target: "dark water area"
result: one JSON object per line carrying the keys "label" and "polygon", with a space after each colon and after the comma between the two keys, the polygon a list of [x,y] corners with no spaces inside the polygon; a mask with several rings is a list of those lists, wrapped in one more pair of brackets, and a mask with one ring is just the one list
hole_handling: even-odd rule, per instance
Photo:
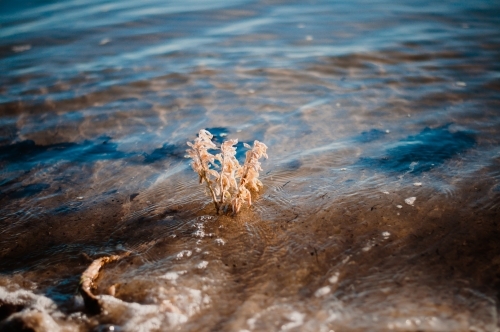
{"label": "dark water area", "polygon": [[[231,1],[17,1],[0,1],[0,331],[421,331],[500,331],[500,268],[500,4],[496,1]],[[235,216],[218,214],[185,156],[187,145],[203,127],[213,133],[216,144],[236,137],[239,162],[245,159],[244,144],[258,140],[267,144],[269,159],[262,162],[263,189]],[[102,267],[92,289],[101,306],[95,312],[78,292],[81,274],[97,259],[113,255],[121,258]]]}
{"label": "dark water area", "polygon": [[[365,167],[376,168],[390,172],[398,173],[405,172],[410,166],[410,170],[413,175],[420,175],[443,163],[448,160],[472,148],[475,144],[474,136],[470,133],[459,131],[453,133],[448,130],[448,126],[445,126],[431,129],[427,127],[421,132],[413,136],[409,136],[394,144],[395,146],[388,149],[382,158],[372,160],[368,158],[362,161],[366,163]],[[379,130],[372,130],[367,133],[363,132],[360,137],[359,142],[366,143],[378,139],[384,134]]]}

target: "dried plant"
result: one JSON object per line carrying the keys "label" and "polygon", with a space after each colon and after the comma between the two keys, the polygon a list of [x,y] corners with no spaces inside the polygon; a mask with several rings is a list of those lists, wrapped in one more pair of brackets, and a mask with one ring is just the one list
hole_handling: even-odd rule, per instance
{"label": "dried plant", "polygon": [[[191,148],[187,150],[188,156],[193,160],[191,164],[194,171],[198,173],[200,179],[200,183],[205,182],[214,203],[217,213],[221,211],[227,212],[230,206],[234,215],[239,212],[244,202],[248,202],[249,207],[252,203],[251,196],[251,191],[258,192],[263,185],[258,179],[260,170],[262,170],[259,159],[263,157],[268,158],[266,153],[267,149],[266,145],[256,140],[253,147],[245,143],[244,146],[249,149],[246,154],[246,160],[242,167],[236,158],[236,149],[237,139],[233,139],[223,142],[219,149],[212,141],[213,135],[206,130],[201,129],[194,143],[189,142],[187,143]],[[214,155],[208,152],[209,149],[213,150],[220,149],[221,153]],[[219,172],[214,168],[220,168]],[[220,165],[215,162],[217,160]]]}
{"label": "dried plant", "polygon": [[237,139],[222,142],[220,149],[221,153],[216,156],[221,164],[221,168],[218,180],[218,187],[217,187],[220,197],[219,206],[226,211],[227,209],[227,200],[237,192],[238,184],[236,180],[236,176],[240,166],[235,156],[236,154],[236,148],[233,146],[239,143]]}
{"label": "dried plant", "polygon": [[209,190],[215,205],[216,211],[219,212],[219,205],[213,185],[214,180],[211,180],[211,176],[216,179],[220,176],[218,172],[210,168],[210,164],[216,167],[215,160],[215,156],[209,153],[207,149],[216,149],[216,145],[212,141],[213,135],[209,132],[203,129],[199,131],[198,136],[193,143],[187,142],[187,144],[192,148],[187,150],[188,156],[194,160],[191,164],[194,171],[196,171],[199,175],[199,183],[205,182]]}
{"label": "dried plant", "polygon": [[238,169],[238,175],[240,179],[237,194],[233,199],[231,204],[234,214],[240,211],[243,201],[247,201],[250,206],[252,203],[250,190],[257,192],[259,192],[259,187],[262,187],[262,183],[258,179],[260,169],[262,171],[261,164],[258,160],[263,157],[268,158],[266,153],[267,149],[266,145],[256,140],[255,139],[253,148],[249,145],[245,143],[244,146],[250,150],[246,152],[246,159],[244,165]]}

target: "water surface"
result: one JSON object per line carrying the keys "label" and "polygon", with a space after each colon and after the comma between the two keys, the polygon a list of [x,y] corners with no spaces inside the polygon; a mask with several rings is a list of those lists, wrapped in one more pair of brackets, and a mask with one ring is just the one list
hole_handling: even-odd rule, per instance
{"label": "water surface", "polygon": [[[500,6],[493,1],[457,2],[407,1],[403,3],[384,1],[285,1],[108,1],[74,0],[0,3],[0,323],[4,329],[26,326],[36,331],[388,331],[497,331],[500,293],[500,130],[498,111],[500,104]],[[217,145],[226,138],[239,138],[239,158],[243,158],[243,142],[263,141],[270,148],[260,176],[265,188],[236,216],[218,216],[184,155],[187,145],[202,127],[215,133]],[[81,274],[95,258],[128,252],[129,256],[103,267],[95,288],[104,306],[99,314],[90,312],[76,292]]]}

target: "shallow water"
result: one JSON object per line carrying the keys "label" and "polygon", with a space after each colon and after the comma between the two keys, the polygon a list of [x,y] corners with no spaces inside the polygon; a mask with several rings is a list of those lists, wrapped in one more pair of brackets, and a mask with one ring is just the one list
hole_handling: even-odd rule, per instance
{"label": "shallow water", "polygon": [[[5,330],[25,325],[37,331],[367,331],[499,331],[500,286],[500,123],[498,113],[500,102],[500,6],[493,1],[458,2],[318,1],[303,2],[259,1],[111,1],[71,0],[67,1],[0,2],[0,325]],[[213,132],[219,144],[224,138],[239,138],[239,158],[243,158],[243,142],[263,141],[269,147],[261,178],[264,188],[238,216],[218,216],[184,155],[187,145],[202,127]],[[95,290],[104,306],[99,314],[89,312],[77,291],[80,276],[95,258],[128,252],[132,254],[102,268]]]}

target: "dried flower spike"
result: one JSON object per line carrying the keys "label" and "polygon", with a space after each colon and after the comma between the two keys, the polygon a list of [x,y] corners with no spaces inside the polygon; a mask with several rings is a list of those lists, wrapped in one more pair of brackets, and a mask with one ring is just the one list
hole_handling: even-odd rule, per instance
{"label": "dried flower spike", "polygon": [[[204,180],[211,194],[217,213],[219,210],[219,205],[212,185],[215,180],[219,177],[219,173],[213,169],[210,169],[210,164],[215,165],[215,156],[209,153],[207,149],[217,149],[216,145],[212,141],[213,135],[206,130],[199,130],[198,136],[193,143],[187,142],[187,144],[192,148],[187,150],[188,155],[193,160],[191,164],[193,170],[199,174],[199,179],[200,185]],[[215,179],[213,181],[211,177]]]}
{"label": "dried flower spike", "polygon": [[259,159],[263,157],[268,158],[266,152],[268,147],[255,139],[253,149],[249,144],[244,144],[245,147],[252,150],[247,151],[245,163],[239,170],[238,176],[240,179],[238,189],[238,194],[233,198],[232,205],[233,213],[238,213],[241,208],[243,202],[246,201],[249,206],[252,205],[250,189],[256,192],[259,192],[259,187],[262,187],[262,183],[258,179],[260,170],[262,170]]}
{"label": "dried flower spike", "polygon": [[227,209],[226,203],[230,198],[230,197],[236,193],[238,186],[237,182],[235,177],[240,167],[239,163],[235,157],[236,153],[236,148],[234,147],[238,142],[237,138],[223,142],[221,146],[221,154],[217,155],[219,160],[221,164],[221,170],[220,175],[218,181],[218,187],[220,194],[220,199],[219,203],[221,208]]}

